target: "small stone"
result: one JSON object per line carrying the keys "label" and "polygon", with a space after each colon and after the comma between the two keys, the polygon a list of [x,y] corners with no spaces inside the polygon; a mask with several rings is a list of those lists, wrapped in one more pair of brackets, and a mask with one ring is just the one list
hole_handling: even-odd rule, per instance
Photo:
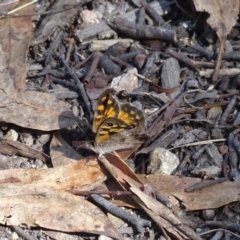
{"label": "small stone", "polygon": [[117,229],[123,226],[125,223],[123,220],[109,213],[108,212],[108,217],[109,219]]}
{"label": "small stone", "polygon": [[7,167],[9,162],[9,158],[6,156],[2,154],[0,154],[0,168],[2,168]]}
{"label": "small stone", "polygon": [[31,169],[31,165],[28,161],[24,161],[26,162],[22,162],[20,165],[20,168],[27,169]]}
{"label": "small stone", "polygon": [[39,159],[36,159],[35,164],[35,165],[37,169],[42,167],[43,166],[43,162]]}
{"label": "small stone", "polygon": [[98,240],[111,240],[113,239],[104,235],[100,235],[98,238]]}
{"label": "small stone", "polygon": [[79,116],[79,110],[77,106],[73,106],[72,109],[73,112],[75,116]]}
{"label": "small stone", "polygon": [[179,161],[178,157],[170,151],[163,148],[157,148],[153,151],[152,151],[149,157],[150,162],[147,168],[147,173],[150,174],[154,174],[158,175],[163,174],[169,175],[173,173],[177,168],[180,162]]}
{"label": "small stone", "polygon": [[222,114],[222,108],[218,106],[217,107],[213,107],[208,110],[207,114],[207,118],[211,120],[215,120],[218,116]]}
{"label": "small stone", "polygon": [[13,240],[17,240],[18,238],[18,234],[15,232],[14,232],[11,234],[12,236],[11,240],[12,239]]}
{"label": "small stone", "polygon": [[24,138],[24,143],[28,146],[30,147],[33,146],[33,142],[34,142],[32,135],[28,134],[30,135],[26,135],[28,136]]}
{"label": "small stone", "polygon": [[46,144],[49,140],[50,138],[50,134],[43,134],[38,138],[37,142],[38,140],[42,145]]}
{"label": "small stone", "polygon": [[215,216],[216,213],[214,209],[209,209],[205,210],[202,210],[202,216],[205,221],[213,220]]}
{"label": "small stone", "polygon": [[136,75],[138,72],[136,68],[134,68],[128,71],[128,72],[118,76],[112,79],[111,86],[111,88],[113,88],[117,91],[126,90],[124,91],[131,92],[137,88],[139,83],[138,78]]}
{"label": "small stone", "polygon": [[10,129],[6,134],[6,138],[13,141],[17,141],[18,137],[18,133],[13,129]]}

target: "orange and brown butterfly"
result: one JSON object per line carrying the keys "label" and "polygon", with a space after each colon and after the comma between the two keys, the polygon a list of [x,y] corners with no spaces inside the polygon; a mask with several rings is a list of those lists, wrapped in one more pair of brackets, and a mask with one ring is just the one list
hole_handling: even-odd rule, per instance
{"label": "orange and brown butterfly", "polygon": [[142,111],[128,103],[121,104],[116,96],[116,92],[112,89],[107,89],[99,98],[96,109],[94,115],[93,122],[92,131],[96,133],[94,144],[95,148],[99,152],[103,153],[115,151],[115,150],[131,148],[147,140],[148,138],[144,133],[143,135],[145,124],[145,119]]}

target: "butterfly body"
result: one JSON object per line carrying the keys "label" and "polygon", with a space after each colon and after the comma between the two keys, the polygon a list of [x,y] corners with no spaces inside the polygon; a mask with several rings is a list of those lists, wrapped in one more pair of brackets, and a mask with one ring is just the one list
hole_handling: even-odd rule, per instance
{"label": "butterfly body", "polygon": [[94,144],[94,147],[97,153],[106,153],[121,149],[126,149],[131,148],[147,140],[148,137],[144,133],[145,120],[142,111],[128,103],[121,104],[117,98],[113,89],[108,89],[100,96],[94,115],[93,126],[92,131],[96,133]]}

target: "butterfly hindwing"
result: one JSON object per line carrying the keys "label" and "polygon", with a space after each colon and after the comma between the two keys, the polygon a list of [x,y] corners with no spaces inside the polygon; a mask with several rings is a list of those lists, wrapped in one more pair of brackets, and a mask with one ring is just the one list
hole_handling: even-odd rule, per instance
{"label": "butterfly hindwing", "polygon": [[123,121],[119,119],[115,118],[106,118],[101,124],[98,129],[97,134],[95,138],[95,145],[98,145],[103,142],[111,138],[114,134],[118,134],[126,130],[132,129],[131,128],[131,126],[127,124]]}
{"label": "butterfly hindwing", "polygon": [[131,128],[144,128],[144,122],[145,120],[142,111],[137,108],[133,106],[128,103],[124,103],[126,104],[121,104],[121,108],[119,113],[118,118],[123,121],[127,124],[131,126],[133,127]]}
{"label": "butterfly hindwing", "polygon": [[100,125],[96,136],[94,146],[95,144],[95,150],[96,148],[99,153],[104,153],[111,152],[117,150],[124,149],[128,149],[133,147],[144,142],[148,139],[148,136],[144,134],[139,134],[137,130],[137,132],[129,125],[123,122],[122,120],[114,118],[110,118],[105,120],[104,120],[102,124]]}

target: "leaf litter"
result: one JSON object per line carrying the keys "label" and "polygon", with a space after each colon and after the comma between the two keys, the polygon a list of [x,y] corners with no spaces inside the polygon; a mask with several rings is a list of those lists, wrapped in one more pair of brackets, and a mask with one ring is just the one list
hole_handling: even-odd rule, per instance
{"label": "leaf litter", "polygon": [[[15,154],[44,161],[46,169],[17,169],[1,170],[0,191],[2,208],[1,223],[9,226],[23,224],[32,227],[38,227],[67,232],[84,232],[101,235],[102,234],[117,239],[123,238],[100,209],[82,197],[72,194],[76,189],[80,192],[85,189],[90,190],[103,183],[111,175],[120,186],[116,187],[116,191],[123,190],[129,193],[135,203],[131,206],[140,206],[158,226],[163,236],[168,240],[170,235],[175,239],[205,239],[203,234],[198,234],[173,211],[180,208],[179,200],[184,207],[186,212],[203,211],[210,209],[218,209],[238,201],[238,180],[239,172],[236,161],[238,154],[239,140],[238,131],[232,129],[231,121],[237,126],[237,114],[233,113],[234,106],[238,100],[238,92],[223,90],[224,80],[219,69],[226,40],[236,22],[239,9],[239,1],[210,3],[193,1],[197,11],[206,11],[211,14],[207,21],[216,32],[220,40],[220,48],[213,77],[213,85],[204,83],[207,79],[198,80],[198,88],[204,88],[206,92],[198,94],[176,86],[179,77],[183,79],[186,88],[196,87],[196,83],[184,79],[184,74],[191,76],[198,69],[184,56],[185,64],[190,63],[190,68],[174,67],[174,81],[168,81],[172,65],[165,60],[162,74],[157,74],[162,60],[156,59],[156,54],[150,53],[152,48],[157,51],[156,47],[160,42],[149,43],[150,49],[144,47],[144,39],[149,38],[148,29],[154,30],[153,38],[160,38],[162,42],[172,42],[174,47],[181,47],[180,37],[170,29],[168,23],[164,26],[154,26],[162,22],[160,14],[156,19],[149,9],[157,3],[154,2],[144,6],[145,10],[153,19],[153,26],[146,27],[142,22],[137,25],[120,18],[106,22],[115,30],[140,41],[140,45],[132,45],[122,51],[119,59],[114,58],[110,50],[106,53],[94,54],[89,63],[86,59],[81,70],[70,68],[86,58],[85,48],[78,48],[71,35],[76,29],[72,17],[78,12],[73,7],[66,19],[64,11],[55,16],[49,15],[41,22],[32,39],[32,23],[30,18],[3,18],[1,24],[2,33],[1,41],[0,120],[6,124],[16,125],[18,130],[23,128],[53,133],[48,153],[52,159],[40,152],[25,146],[18,141],[14,144],[4,139],[1,142],[2,154]],[[65,141],[66,134],[55,130],[67,129],[69,134],[75,132],[84,138],[76,137],[72,140],[90,140],[92,136],[88,129],[89,123],[84,124],[83,120],[79,117],[81,109],[76,107],[76,100],[70,101],[72,109],[67,101],[60,101],[57,97],[46,90],[50,85],[53,89],[59,83],[81,91],[86,90],[89,100],[83,97],[85,121],[90,119],[92,110],[88,109],[89,101],[94,102],[105,88],[110,79],[119,78],[131,73],[130,61],[123,54],[130,49],[140,55],[134,60],[136,65],[135,72],[140,72],[142,77],[138,73],[134,74],[134,88],[127,94],[119,94],[119,98],[132,98],[141,99],[145,109],[150,108],[151,104],[159,109],[147,119],[153,118],[146,131],[151,138],[140,150],[136,148],[106,155],[101,158],[96,155],[85,157],[86,153],[71,146],[71,136]],[[144,176],[138,175],[123,161],[136,152],[137,161],[148,162],[148,154],[159,146],[178,148],[182,146],[181,150],[173,150],[182,160],[177,171],[181,176],[155,175]],[[41,46],[46,48],[45,42],[51,42],[47,58],[52,68],[44,75],[44,67],[41,74],[37,73],[34,77],[45,77],[42,85],[38,87],[42,92],[27,89],[32,80],[28,79],[26,87],[27,67],[27,55],[31,39],[33,48]],[[224,143],[229,128],[232,132],[228,138],[229,153],[220,155],[219,148],[227,145],[205,138],[216,138]],[[172,209],[165,206],[155,199],[156,190],[167,196]],[[103,22],[87,26],[82,25],[95,39],[97,31],[92,31],[95,27],[107,29]],[[174,61],[179,66],[177,61],[181,62],[172,49],[158,53]],[[228,180],[226,162],[228,155],[231,181],[215,182],[222,174]],[[100,57],[99,61],[106,74],[101,74],[94,64],[90,65],[96,56]],[[205,134],[200,121],[214,125],[210,136],[209,131]],[[209,121],[204,116],[209,108],[208,117],[214,107],[221,108]],[[120,84],[122,90],[129,90],[133,85],[125,79]],[[208,68],[199,71],[199,77],[209,78]],[[59,23],[59,18],[64,19],[63,24],[69,27],[69,36]],[[59,64],[59,60],[66,67],[58,69],[58,74],[52,69]],[[21,10],[20,14],[33,12],[33,6]],[[59,3],[54,5],[53,11],[61,10],[64,6]],[[143,101],[145,91],[153,102]],[[123,195],[119,204],[129,206]],[[202,142],[207,145],[194,147],[197,143],[190,144],[194,141]],[[72,55],[64,50],[63,43],[71,49]],[[176,133],[166,140],[170,129]],[[168,100],[160,96],[161,91],[169,96]],[[135,15],[136,9],[128,11],[129,16]],[[162,15],[164,7],[171,7],[166,2],[160,11]],[[216,88],[217,92],[213,94],[207,89]],[[185,133],[189,134],[193,140],[188,137],[180,138]],[[125,73],[120,75],[121,68],[126,68]],[[194,186],[197,188],[190,192],[186,190]],[[81,39],[82,45],[90,39]],[[158,98],[149,91],[152,90],[158,94]],[[65,51],[67,60],[60,55]],[[226,70],[225,75],[231,76],[231,72]],[[136,30],[140,32],[142,36],[136,36]],[[63,32],[57,35],[56,28]],[[194,52],[193,56],[199,57],[199,53]],[[82,5],[92,1],[81,1]],[[162,87],[158,85],[162,76]],[[124,32],[123,25],[130,32]],[[88,80],[84,74],[89,71]],[[118,76],[108,76],[111,72]],[[73,33],[79,37],[79,31]],[[58,37],[54,43],[54,34]],[[103,90],[95,86],[104,86]],[[79,129],[76,123],[82,124]],[[94,72],[100,75],[94,77]],[[216,128],[219,119],[220,126]],[[181,125],[181,120],[187,122]],[[145,83],[142,79],[149,79]],[[85,85],[78,80],[82,79]],[[187,175],[192,177],[185,177],[181,175]],[[48,37],[53,35],[53,40]],[[18,140],[22,141],[23,135]],[[222,86],[216,86],[220,82]],[[182,92],[175,98],[178,92]],[[195,113],[195,119],[191,119]],[[204,184],[200,188],[202,180]],[[144,58],[145,64],[141,63]]]}

